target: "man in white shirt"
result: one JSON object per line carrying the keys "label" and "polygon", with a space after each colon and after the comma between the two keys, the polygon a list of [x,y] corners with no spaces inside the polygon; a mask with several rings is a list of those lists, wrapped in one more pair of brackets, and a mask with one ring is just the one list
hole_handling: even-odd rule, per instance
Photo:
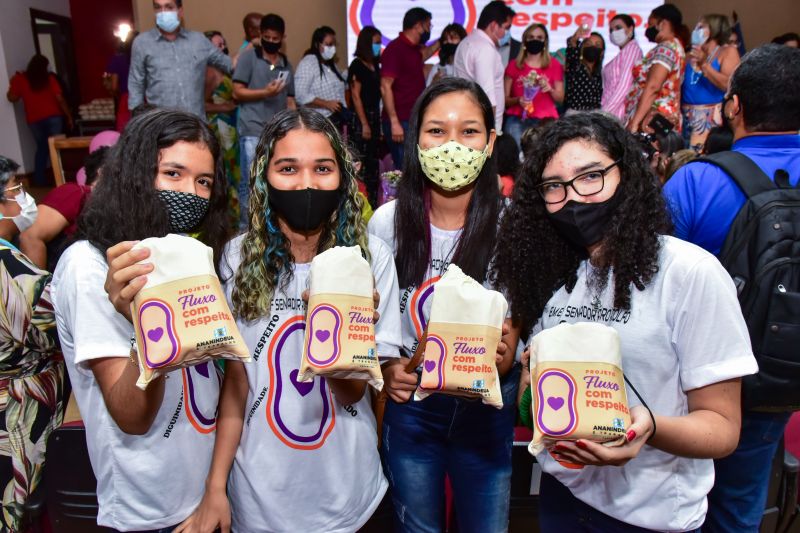
{"label": "man in white shirt", "polygon": [[454,66],[456,76],[472,80],[481,86],[491,102],[495,113],[495,130],[499,133],[502,129],[502,119],[505,106],[504,99],[504,65],[498,49],[510,40],[510,28],[515,12],[501,0],[494,0],[484,7],[478,20],[477,29],[460,43],[456,51]]}

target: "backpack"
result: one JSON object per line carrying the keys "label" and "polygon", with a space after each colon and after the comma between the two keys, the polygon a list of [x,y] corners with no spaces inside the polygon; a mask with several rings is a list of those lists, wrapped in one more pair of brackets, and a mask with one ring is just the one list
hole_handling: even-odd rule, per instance
{"label": "backpack", "polygon": [[800,411],[800,184],[793,188],[789,183],[789,177],[785,170],[777,170],[774,183],[749,157],[737,152],[727,151],[694,160],[713,164],[725,171],[747,196],[747,200],[735,218],[721,250],[719,258],[723,266],[732,275],[759,369],[757,374],[744,377],[742,383],[742,405],[744,409],[760,411]]}

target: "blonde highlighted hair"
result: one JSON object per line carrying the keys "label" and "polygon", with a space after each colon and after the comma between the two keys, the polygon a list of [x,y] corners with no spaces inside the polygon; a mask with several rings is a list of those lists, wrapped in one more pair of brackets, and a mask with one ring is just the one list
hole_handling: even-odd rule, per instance
{"label": "blonde highlighted hair", "polygon": [[279,285],[284,288],[291,278],[295,261],[287,238],[280,229],[275,211],[269,205],[267,182],[267,173],[276,143],[287,135],[289,131],[303,129],[323,134],[328,138],[335,154],[340,174],[339,190],[341,195],[338,207],[324,225],[318,243],[317,254],[335,246],[359,246],[364,257],[369,261],[368,240],[366,225],[361,214],[363,202],[359,194],[353,162],[348,151],[335,127],[318,112],[304,108],[295,110],[285,110],[276,114],[261,134],[251,168],[250,222],[248,231],[241,242],[241,262],[234,276],[234,286],[232,292],[233,312],[239,318],[250,321],[263,317],[269,313],[272,299]]}
{"label": "blonde highlighted hair", "polygon": [[552,58],[549,51],[549,33],[545,24],[533,23],[526,28],[523,33],[520,49],[515,62],[516,66],[520,69],[524,67],[525,60],[529,54],[526,49],[525,44],[535,29],[540,28],[545,34],[544,48],[542,52],[542,63],[541,68],[547,68],[550,64]]}

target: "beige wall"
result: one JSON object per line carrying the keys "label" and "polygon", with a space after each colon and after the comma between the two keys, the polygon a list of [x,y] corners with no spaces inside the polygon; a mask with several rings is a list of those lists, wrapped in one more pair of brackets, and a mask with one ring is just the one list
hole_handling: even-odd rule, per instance
{"label": "beige wall", "polygon": [[[345,67],[346,51],[345,0],[282,0],[278,2],[266,2],[262,0],[230,0],[223,2],[216,0],[184,0],[184,14],[185,24],[188,29],[199,31],[218,30],[225,36],[232,55],[243,42],[244,35],[241,22],[247,12],[273,12],[283,17],[287,26],[285,51],[295,67],[310,44],[311,35],[315,28],[324,25],[331,26],[337,34],[340,62]],[[137,30],[144,31],[153,28],[155,23],[151,0],[133,0],[134,13]]]}

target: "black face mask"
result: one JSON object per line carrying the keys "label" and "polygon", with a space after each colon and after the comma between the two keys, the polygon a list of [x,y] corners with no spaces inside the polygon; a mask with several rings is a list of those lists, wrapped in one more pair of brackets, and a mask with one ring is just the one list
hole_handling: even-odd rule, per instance
{"label": "black face mask", "polygon": [[600,48],[592,46],[587,46],[583,48],[583,58],[587,61],[593,63],[597,62],[601,58],[602,51]]}
{"label": "black face mask", "polygon": [[275,54],[279,51],[281,46],[281,42],[276,42],[268,41],[262,38],[261,41],[261,46],[264,51],[268,54]]}
{"label": "black face mask", "polygon": [[650,42],[654,43],[656,42],[656,38],[659,32],[656,26],[651,26],[647,28],[645,32],[645,36]]}
{"label": "black face mask", "polygon": [[544,49],[544,41],[534,40],[530,40],[525,42],[525,48],[528,53],[534,55],[541,53]]}
{"label": "black face mask", "polygon": [[186,233],[195,229],[199,226],[208,212],[209,204],[209,200],[194,194],[167,190],[159,190],[158,195],[165,205],[169,216],[170,232],[175,233]]}
{"label": "black face mask", "polygon": [[558,211],[554,213],[548,213],[548,217],[561,235],[574,244],[582,248],[586,248],[602,240],[605,231],[611,218],[617,207],[616,195],[603,202],[593,203],[583,203],[570,200]]}
{"label": "black face mask", "polygon": [[280,215],[284,217],[291,228],[298,231],[306,232],[318,229],[327,220],[337,208],[342,194],[338,189],[334,190],[321,190],[308,188],[303,190],[281,190],[275,188],[267,182],[269,202],[270,206]]}
{"label": "black face mask", "polygon": [[458,45],[454,43],[443,43],[441,47],[439,54],[440,62],[445,64],[455,55],[456,49]]}
{"label": "black face mask", "polygon": [[425,46],[428,41],[429,40],[431,35],[430,31],[426,31],[421,34],[420,39],[420,45]]}

